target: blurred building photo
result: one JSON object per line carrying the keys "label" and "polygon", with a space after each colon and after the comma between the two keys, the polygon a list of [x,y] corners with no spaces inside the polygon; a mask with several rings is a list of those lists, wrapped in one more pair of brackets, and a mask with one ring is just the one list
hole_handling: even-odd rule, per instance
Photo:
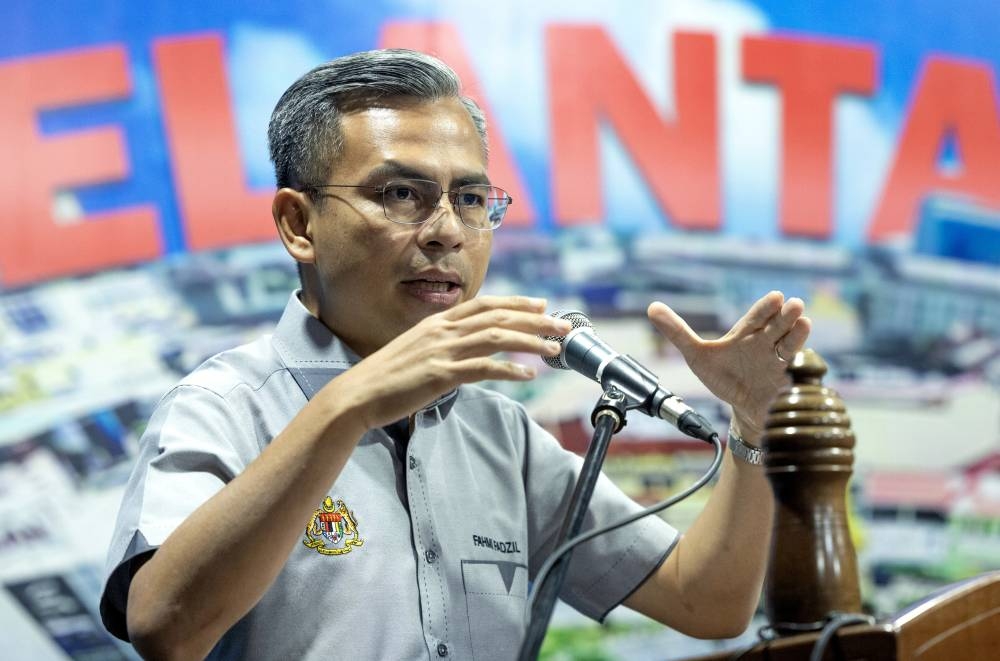
{"label": "blurred building photo", "polygon": [[[457,68],[491,120],[491,178],[514,196],[510,216],[497,231],[485,293],[545,296],[551,310],[583,310],[605,340],[636,358],[723,430],[730,415],[644,317],[649,302],[663,300],[706,338],[723,335],[753,301],[774,288],[803,299],[814,326],[809,343],[830,367],[824,381],[844,398],[858,442],[848,497],[866,610],[887,615],[948,583],[1000,568],[1000,137],[998,6],[979,2],[823,3],[735,0],[640,1],[613,12],[607,3],[378,2],[133,4],[101,0],[89,4],[12,2],[0,29],[0,144],[4,145],[0,229],[0,619],[5,659],[137,659],[134,650],[104,631],[97,609],[107,546],[141,433],[156,402],[178,380],[213,354],[270,332],[299,281],[295,266],[274,235],[269,202],[274,186],[264,140],[270,110],[289,81],[324,60],[359,49],[403,45],[435,53]],[[658,421],[633,414],[611,446],[604,470],[637,501],[651,505],[693,484],[711,461],[711,448]],[[566,606],[557,610],[542,659],[674,659],[744,645],[756,632],[722,643],[687,639],[620,608],[599,626]],[[601,392],[597,383],[539,364],[537,380],[491,385],[517,399],[568,448],[583,454],[591,435],[590,413]],[[702,492],[661,514],[679,529],[690,525],[708,495]],[[580,70],[611,61],[615,79],[594,86]],[[208,94],[184,83],[197,75]]]}

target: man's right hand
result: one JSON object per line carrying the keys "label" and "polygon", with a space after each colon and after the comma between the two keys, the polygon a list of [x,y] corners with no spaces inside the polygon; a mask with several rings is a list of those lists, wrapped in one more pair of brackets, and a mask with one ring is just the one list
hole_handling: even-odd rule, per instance
{"label": "man's right hand", "polygon": [[366,429],[381,427],[412,414],[461,384],[487,380],[527,380],[535,377],[535,367],[494,357],[499,352],[529,353],[554,357],[560,350],[559,343],[545,340],[542,336],[563,336],[571,330],[571,323],[544,314],[546,300],[521,296],[481,296],[426,318],[337,378],[327,387],[339,397],[350,397],[348,407],[357,412]]}

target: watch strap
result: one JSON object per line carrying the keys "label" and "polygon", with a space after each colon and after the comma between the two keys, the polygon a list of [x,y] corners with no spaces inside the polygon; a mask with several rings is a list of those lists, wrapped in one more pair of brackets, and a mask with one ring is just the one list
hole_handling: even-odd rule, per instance
{"label": "watch strap", "polygon": [[763,450],[759,448],[746,443],[735,431],[731,424],[728,431],[728,438],[727,443],[732,453],[735,457],[748,464],[758,466],[763,464]]}

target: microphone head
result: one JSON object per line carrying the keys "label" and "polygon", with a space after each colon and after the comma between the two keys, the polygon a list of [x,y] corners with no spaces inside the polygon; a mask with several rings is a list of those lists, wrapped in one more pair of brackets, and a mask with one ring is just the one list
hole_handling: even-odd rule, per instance
{"label": "microphone head", "polygon": [[[572,324],[571,333],[578,328],[588,328],[593,329],[593,325],[589,319],[584,313],[573,310],[558,310],[550,313],[550,316],[568,321]],[[558,369],[570,369],[562,360],[562,352],[556,356],[543,356],[542,360],[551,367]],[[544,339],[558,342],[561,346],[564,342],[567,336],[545,336]]]}

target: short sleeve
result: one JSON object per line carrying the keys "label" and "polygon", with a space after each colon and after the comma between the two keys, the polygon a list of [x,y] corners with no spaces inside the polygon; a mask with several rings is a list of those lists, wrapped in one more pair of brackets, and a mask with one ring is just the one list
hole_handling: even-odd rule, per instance
{"label": "short sleeve", "polygon": [[239,417],[222,396],[201,386],[180,385],[167,394],[157,406],[139,443],[139,454],[125,490],[111,542],[106,568],[107,577],[101,599],[100,610],[105,625],[112,634],[124,640],[128,640],[125,617],[130,579],[146,555],[150,555],[187,517],[244,469],[252,458],[253,444],[241,436]]}
{"label": "short sleeve", "polygon": [[[600,621],[645,581],[662,563],[677,541],[679,533],[659,517],[652,515],[586,542],[575,549],[560,597],[582,613]],[[556,439],[525,415],[524,420],[528,434],[525,457],[525,480],[528,504],[531,557],[530,573],[533,578],[553,550],[583,461],[580,457],[563,449]],[[595,488],[581,532],[605,526],[640,511],[642,507],[626,495],[602,473]]]}

